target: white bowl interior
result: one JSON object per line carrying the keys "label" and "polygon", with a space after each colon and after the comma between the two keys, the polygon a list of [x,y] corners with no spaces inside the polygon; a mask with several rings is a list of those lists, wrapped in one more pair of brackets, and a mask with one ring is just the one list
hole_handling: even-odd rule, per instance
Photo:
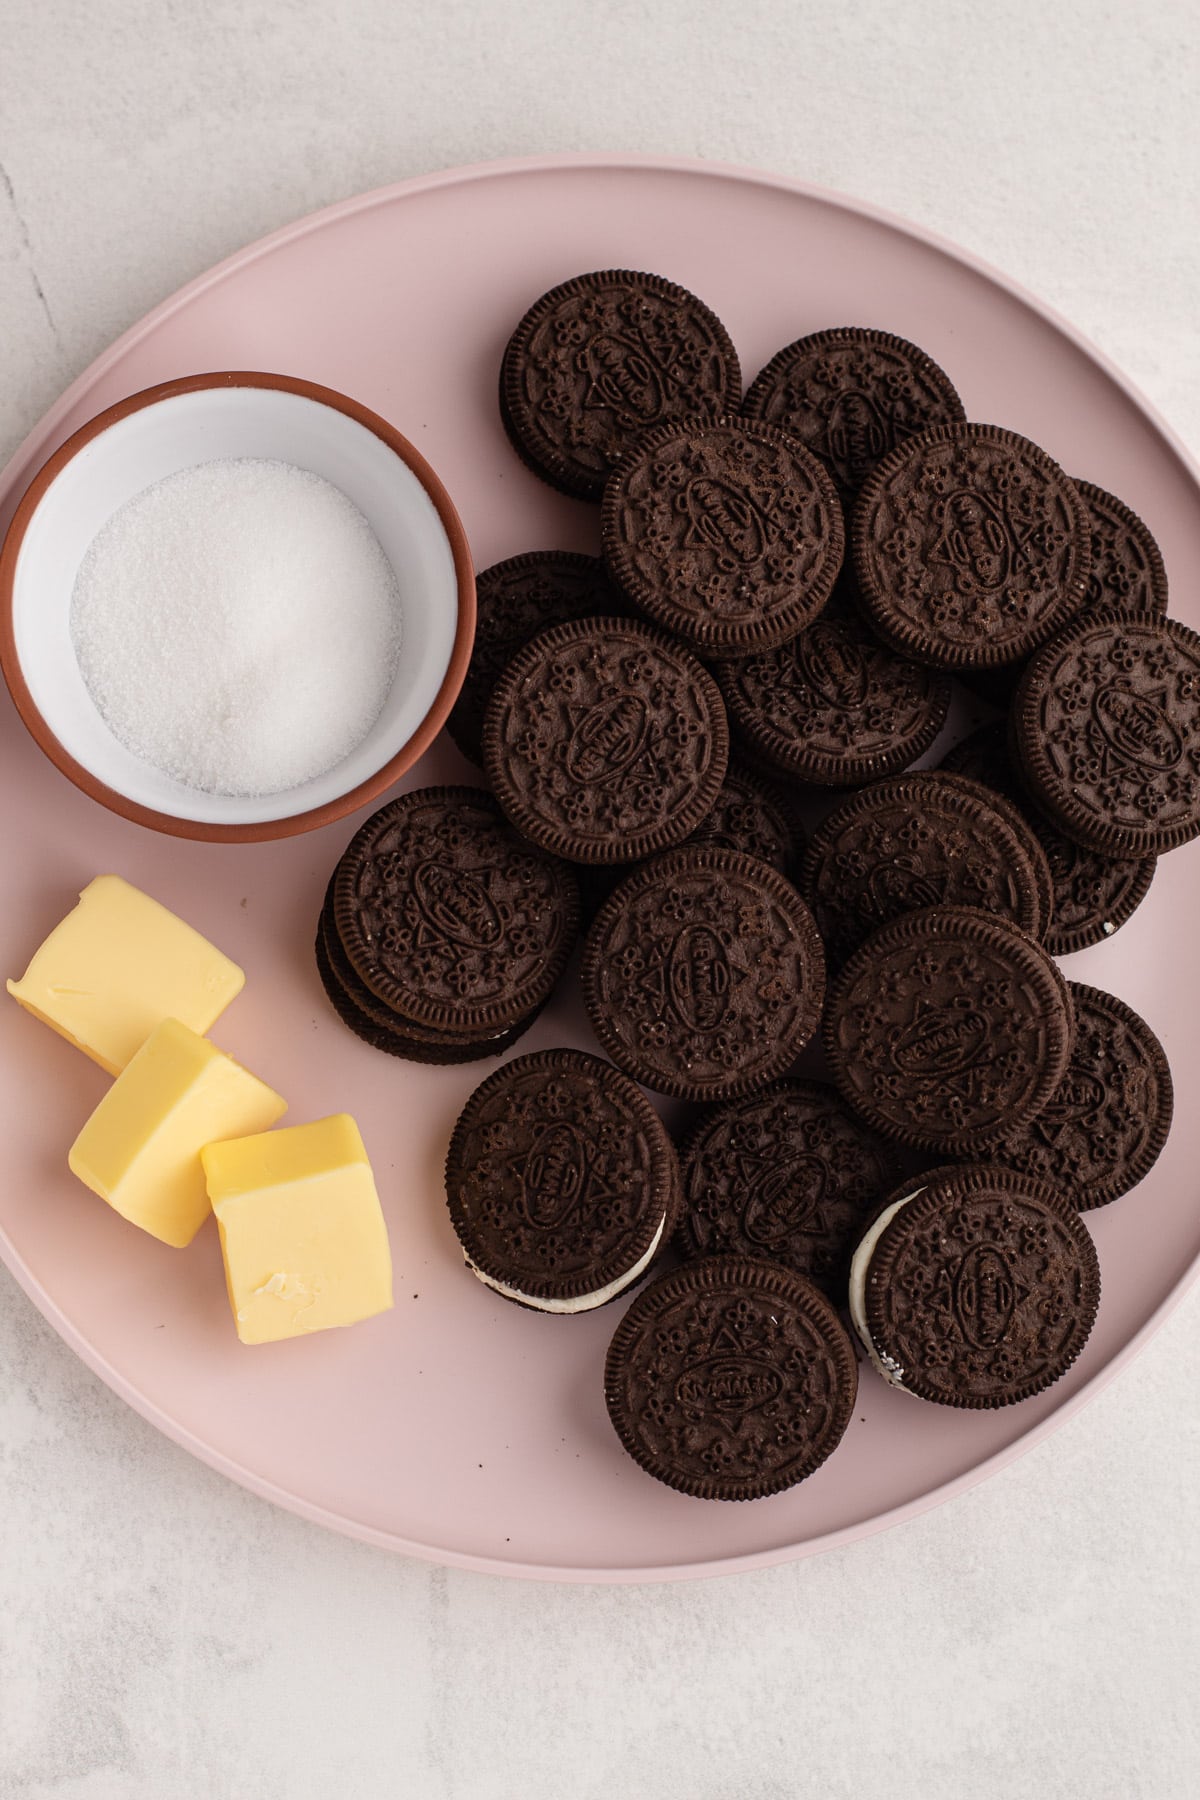
{"label": "white bowl interior", "polygon": [[[385,442],[352,417],[315,400],[285,390],[247,386],[202,388],[147,404],[95,436],[66,464],[47,489],[28,524],[14,572],[13,615],[16,652],[33,701],[68,753],[99,780],[137,804],[179,818],[220,825],[249,824],[290,817],[327,804],[371,777],[401,749],[428,714],[448,669],[458,618],[458,588],[452,550],[440,516],[417,476]],[[251,797],[208,795],[179,783],[125,749],[107,726],[84,684],[70,636],[70,607],[77,572],[91,541],[116,510],[157,481],[200,462],[239,457],[274,458],[313,472],[340,489],[366,517],[395,573],[401,601],[401,652],[394,684],[377,721],[356,749],[333,769],[284,793]]]}

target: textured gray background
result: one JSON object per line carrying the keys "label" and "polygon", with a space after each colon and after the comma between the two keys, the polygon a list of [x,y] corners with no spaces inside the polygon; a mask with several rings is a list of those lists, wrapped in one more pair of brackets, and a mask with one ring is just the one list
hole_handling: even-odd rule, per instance
{"label": "textured gray background", "polygon": [[[155,1434],[78,1364],[0,1270],[0,1795],[6,1800],[330,1800],[595,1800],[614,1794],[663,1800],[1025,1800],[1183,1800],[1200,1792],[1197,1296],[1179,1311],[1137,1364],[1061,1433],[980,1489],[893,1533],[800,1565],[694,1585],[612,1590],[521,1585],[425,1567],[333,1538],[239,1491]],[[0,0],[0,460],[95,353],[178,285],[255,236],[353,192],[426,170],[509,154],[600,148],[703,155],[791,173],[871,199],[943,232],[1027,284],[1086,331],[1138,381],[1194,450],[1200,448],[1199,29],[1194,4],[913,3],[815,7],[784,0],[405,5],[405,0],[156,0]]]}

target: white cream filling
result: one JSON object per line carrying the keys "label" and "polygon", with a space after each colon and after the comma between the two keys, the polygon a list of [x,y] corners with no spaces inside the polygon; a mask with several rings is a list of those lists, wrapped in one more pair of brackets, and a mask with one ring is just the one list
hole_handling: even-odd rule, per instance
{"label": "white cream filling", "polygon": [[643,1273],[657,1252],[666,1224],[665,1213],[646,1252],[630,1269],[603,1288],[569,1298],[547,1298],[530,1295],[501,1283],[474,1264],[469,1257],[465,1257],[467,1267],[485,1284],[504,1297],[550,1313],[571,1314],[593,1309],[614,1298]]}
{"label": "white cream filling", "polygon": [[890,1385],[904,1389],[903,1368],[884,1352],[877,1350],[869,1332],[866,1316],[866,1283],[869,1264],[882,1234],[899,1212],[926,1189],[922,1186],[898,1200],[884,1210],[864,1235],[853,1255],[849,1279],[849,1308],[852,1322],[873,1366]]}

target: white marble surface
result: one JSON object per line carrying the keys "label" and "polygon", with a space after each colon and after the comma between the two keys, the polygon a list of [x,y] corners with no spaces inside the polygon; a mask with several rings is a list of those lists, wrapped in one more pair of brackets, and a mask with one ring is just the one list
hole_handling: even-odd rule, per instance
{"label": "white marble surface", "polygon": [[[161,1438],[83,1369],[0,1271],[0,1795],[5,1800],[328,1800],[558,1800],[625,1794],[667,1800],[1001,1800],[1183,1800],[1200,1790],[1197,1492],[1200,1297],[1192,1295],[1133,1368],[1058,1435],[979,1489],[889,1535],[795,1566],[688,1586],[597,1590],[516,1584],[427,1567],[333,1538],[241,1492]],[[1089,333],[1139,382],[1194,450],[1200,449],[1198,23],[1192,3],[934,0],[860,4],[470,0],[425,8],[400,0],[102,0],[0,0],[0,461],[110,338],[186,279],[262,232],[352,192],[429,169],[507,154],[590,148],[697,154],[783,170],[867,197],[942,231],[1021,279]]]}

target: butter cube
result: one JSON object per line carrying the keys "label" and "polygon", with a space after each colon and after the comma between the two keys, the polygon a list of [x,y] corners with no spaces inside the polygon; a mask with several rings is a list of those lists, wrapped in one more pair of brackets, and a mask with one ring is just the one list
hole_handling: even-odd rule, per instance
{"label": "butter cube", "polygon": [[248,1344],[265,1343],[362,1320],[392,1307],[392,1268],[387,1233],[367,1154],[354,1119],[343,1114],[273,1132],[208,1145],[201,1155],[222,1244],[229,1296],[240,1340]]}
{"label": "butter cube", "polygon": [[175,1248],[189,1244],[210,1211],[200,1152],[214,1140],[266,1129],[286,1111],[286,1102],[255,1076],[181,1022],[169,1018],[157,1026],[124,1068],[81,1130],[68,1154],[69,1168],[126,1219]]}
{"label": "butter cube", "polygon": [[169,910],[116,875],[102,875],[85,887],[74,910],[52,931],[35,954],[22,980],[7,982],[8,991],[26,1009],[86,1053],[110,1074],[118,1074],[164,1018],[175,1018],[199,1034],[206,1032],[244,985],[244,972]]}

